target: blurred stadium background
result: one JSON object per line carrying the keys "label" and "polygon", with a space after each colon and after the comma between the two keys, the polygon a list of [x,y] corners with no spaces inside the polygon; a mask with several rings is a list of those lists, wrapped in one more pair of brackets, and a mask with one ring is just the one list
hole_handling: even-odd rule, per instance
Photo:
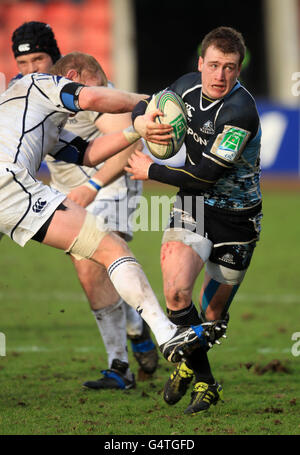
{"label": "blurred stadium background", "polygon": [[256,98],[261,116],[263,129],[262,158],[262,170],[265,177],[279,177],[287,183],[300,181],[300,31],[300,0],[254,0],[242,3],[238,0],[217,0],[210,2],[191,0],[109,0],[0,0],[0,69],[3,89],[17,69],[11,50],[11,37],[13,30],[25,21],[37,20],[49,23],[53,29],[62,54],[77,50],[92,54],[98,59],[110,78],[120,88],[150,93],[162,88],[186,72],[195,70],[201,39],[211,29],[220,25],[234,26],[244,34],[248,50],[241,79]]}

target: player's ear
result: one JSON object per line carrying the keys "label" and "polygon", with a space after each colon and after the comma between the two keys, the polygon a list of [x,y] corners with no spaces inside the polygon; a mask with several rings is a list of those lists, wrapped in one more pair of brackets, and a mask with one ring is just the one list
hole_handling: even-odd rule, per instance
{"label": "player's ear", "polygon": [[203,59],[200,55],[199,57],[198,62],[198,71],[200,72],[202,71],[203,63]]}
{"label": "player's ear", "polygon": [[75,82],[79,82],[79,79],[80,77],[78,73],[75,69],[72,69],[68,70],[65,76],[67,78]]}

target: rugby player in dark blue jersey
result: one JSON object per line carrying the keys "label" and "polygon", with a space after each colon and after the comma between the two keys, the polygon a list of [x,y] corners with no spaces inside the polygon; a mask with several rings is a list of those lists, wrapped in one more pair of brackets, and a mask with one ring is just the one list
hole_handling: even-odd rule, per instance
{"label": "rugby player in dark blue jersey", "polygon": [[[206,35],[202,43],[198,67],[198,72],[186,74],[168,87],[181,96],[186,106],[188,126],[185,142],[186,148],[186,160],[184,166],[178,168],[154,163],[152,158],[137,151],[130,159],[126,171],[133,173],[132,179],[151,179],[179,187],[169,224],[162,239],[161,264],[164,283],[164,292],[170,320],[180,326],[216,321],[215,337],[217,341],[225,332],[229,316],[228,309],[248,269],[260,231],[261,210],[260,167],[259,162],[261,127],[254,99],[238,80],[245,52],[244,39],[240,33],[229,27],[218,27]],[[216,404],[222,396],[222,388],[216,381],[212,373],[207,354],[211,343],[198,348],[180,362],[165,385],[164,398],[168,404],[175,404],[183,397],[194,378],[194,384],[191,401],[184,413],[193,414],[208,409],[211,404]],[[143,100],[136,107],[133,113],[134,126],[144,138],[156,125],[143,116],[147,103]],[[200,315],[192,302],[192,293],[196,279],[205,265],[205,274],[200,296]]]}

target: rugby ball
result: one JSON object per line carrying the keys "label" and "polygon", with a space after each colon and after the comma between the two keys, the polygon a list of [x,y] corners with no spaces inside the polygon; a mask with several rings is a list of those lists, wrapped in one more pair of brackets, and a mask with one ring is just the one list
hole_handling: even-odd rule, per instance
{"label": "rugby ball", "polygon": [[153,96],[146,109],[146,113],[151,113],[157,109],[158,109],[165,115],[156,117],[155,120],[158,123],[169,124],[173,126],[173,131],[174,135],[169,142],[168,145],[162,145],[147,141],[145,141],[150,153],[155,157],[161,160],[168,159],[177,154],[183,144],[187,128],[186,112],[184,103],[180,96],[169,90],[163,90]]}

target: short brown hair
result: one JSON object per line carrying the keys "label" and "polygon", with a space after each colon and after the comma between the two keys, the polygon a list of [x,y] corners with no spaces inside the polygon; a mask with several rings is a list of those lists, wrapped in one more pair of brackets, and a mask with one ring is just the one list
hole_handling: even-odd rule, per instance
{"label": "short brown hair", "polygon": [[60,58],[51,68],[50,73],[56,75],[65,76],[69,70],[73,69],[77,71],[80,76],[83,70],[87,71],[92,74],[100,73],[101,75],[103,85],[107,86],[107,77],[103,69],[96,59],[92,56],[88,54],[75,51]]}
{"label": "short brown hair", "polygon": [[244,39],[241,33],[234,29],[230,27],[221,26],[213,30],[206,35],[203,40],[201,46],[201,56],[203,59],[207,50],[209,46],[214,46],[225,54],[236,53],[240,55],[239,64],[243,62],[246,50]]}

